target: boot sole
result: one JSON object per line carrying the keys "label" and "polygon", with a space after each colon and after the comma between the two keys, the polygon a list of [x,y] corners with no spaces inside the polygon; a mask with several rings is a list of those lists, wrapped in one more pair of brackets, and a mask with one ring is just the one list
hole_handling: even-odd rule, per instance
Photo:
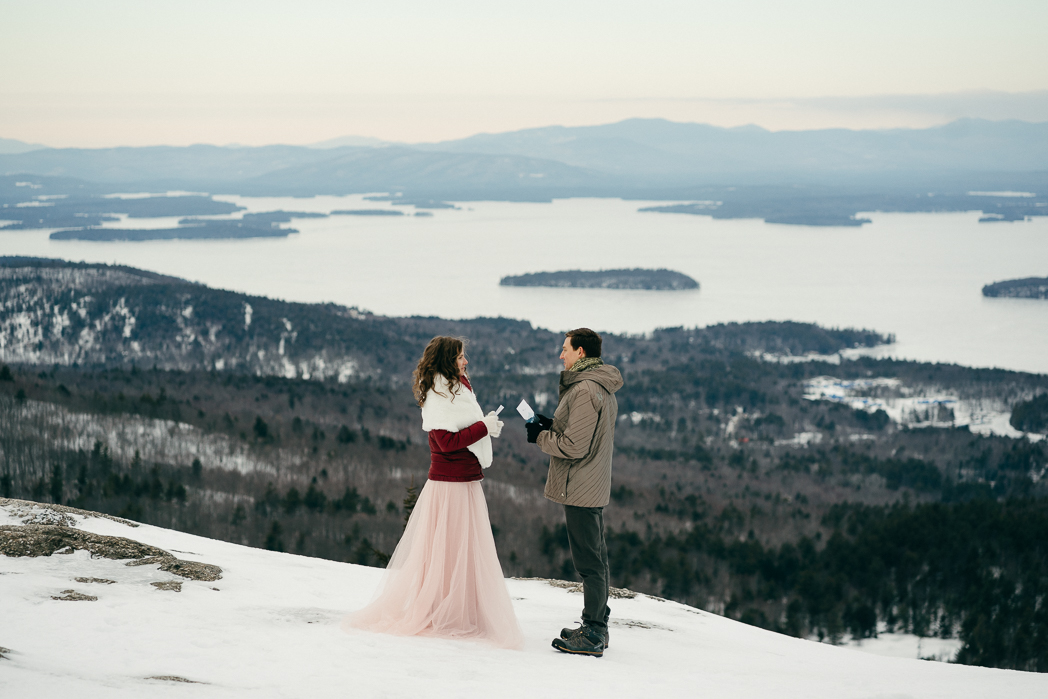
{"label": "boot sole", "polygon": [[593,657],[602,657],[604,650],[596,651],[574,650],[558,645],[555,640],[551,645],[555,649],[561,652],[572,654],[578,654],[587,655]]}

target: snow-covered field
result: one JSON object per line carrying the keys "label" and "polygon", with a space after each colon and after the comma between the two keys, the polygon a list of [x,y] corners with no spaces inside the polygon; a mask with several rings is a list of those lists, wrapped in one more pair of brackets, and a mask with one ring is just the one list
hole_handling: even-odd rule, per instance
{"label": "snow-covered field", "polygon": [[[535,580],[511,580],[508,585],[528,643],[523,651],[498,650],[479,643],[396,637],[340,630],[340,617],[367,602],[382,574],[381,570],[253,549],[144,525],[134,527],[104,518],[73,516],[76,527],[96,534],[125,537],[165,549],[181,558],[221,566],[222,578],[215,582],[184,580],[150,565],[127,568],[124,562],[91,557],[85,551],[39,558],[0,557],[0,697],[310,697],[542,697],[550,695],[620,697],[821,697],[844,699],[851,697],[1038,698],[1048,696],[1048,675],[996,670],[881,656],[778,635],[678,604],[642,595],[613,601],[612,644],[602,659],[562,655],[550,649],[550,639],[580,612],[581,595]],[[0,507],[0,525],[19,525],[26,519],[10,502]],[[97,597],[96,601],[56,601],[67,589]],[[164,591],[149,584],[171,580],[182,581],[181,592]],[[113,584],[74,581],[78,577],[110,580]]]}

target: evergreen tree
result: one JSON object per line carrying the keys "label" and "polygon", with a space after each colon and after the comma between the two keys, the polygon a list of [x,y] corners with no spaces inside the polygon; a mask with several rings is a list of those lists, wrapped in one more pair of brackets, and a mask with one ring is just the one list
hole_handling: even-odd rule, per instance
{"label": "evergreen tree", "polygon": [[283,530],[278,520],[274,520],[264,542],[264,547],[269,550],[284,552],[284,547],[282,537]]}
{"label": "evergreen tree", "polygon": [[1017,403],[1013,408],[1010,420],[1011,426],[1020,431],[1040,433],[1048,430],[1048,392],[1035,397],[1028,401]]}
{"label": "evergreen tree", "polygon": [[294,514],[302,503],[302,499],[297,488],[291,487],[284,498],[284,508],[287,514]]}
{"label": "evergreen tree", "polygon": [[357,512],[360,500],[359,493],[355,487],[351,488],[347,487],[342,497],[334,502],[336,511],[352,514]]}
{"label": "evergreen tree", "polygon": [[302,503],[310,510],[316,512],[322,512],[326,504],[326,497],[322,491],[318,489],[311,483],[303,499]]}

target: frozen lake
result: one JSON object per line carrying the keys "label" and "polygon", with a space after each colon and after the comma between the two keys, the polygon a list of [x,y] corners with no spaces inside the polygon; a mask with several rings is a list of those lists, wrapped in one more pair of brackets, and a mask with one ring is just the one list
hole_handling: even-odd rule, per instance
{"label": "frozen lake", "polygon": [[[863,327],[896,334],[897,344],[885,353],[897,357],[1048,373],[1048,301],[984,298],[979,291],[984,284],[1010,278],[1048,275],[1048,217],[1017,223],[978,224],[979,212],[936,214],[865,213],[874,222],[859,228],[828,228],[766,224],[759,220],[716,220],[706,217],[637,212],[649,203],[604,199],[572,199],[547,204],[479,202],[461,204],[459,210],[437,210],[432,217],[348,216],[292,221],[300,233],[284,239],[217,241],[93,242],[48,240],[49,231],[6,231],[0,234],[1,254],[19,254],[125,264],[202,282],[211,286],[303,302],[335,302],[389,315],[430,315],[451,318],[504,315],[557,331],[585,325],[600,330],[637,333],[670,326],[698,326],[731,321],[794,320],[841,327]],[[498,287],[500,276],[529,272],[623,267],[667,267],[698,279],[701,290],[682,292],[522,288]],[[337,209],[386,208],[387,204],[352,196],[302,199],[223,197],[256,212],[277,210],[327,212]],[[169,227],[175,220],[135,220],[110,224],[125,227]]]}

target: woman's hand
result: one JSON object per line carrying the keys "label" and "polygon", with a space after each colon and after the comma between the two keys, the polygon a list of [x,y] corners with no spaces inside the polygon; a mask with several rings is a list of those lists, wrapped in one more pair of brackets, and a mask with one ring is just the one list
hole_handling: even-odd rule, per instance
{"label": "woman's hand", "polygon": [[498,415],[493,411],[487,414],[482,420],[485,424],[487,428],[489,437],[496,438],[500,436],[504,423],[498,419]]}

